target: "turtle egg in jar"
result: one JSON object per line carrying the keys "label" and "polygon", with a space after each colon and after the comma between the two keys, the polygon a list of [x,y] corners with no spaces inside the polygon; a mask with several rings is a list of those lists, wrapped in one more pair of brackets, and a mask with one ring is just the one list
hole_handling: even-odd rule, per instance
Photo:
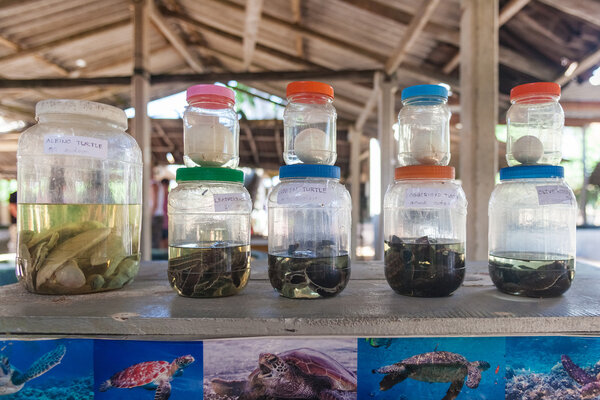
{"label": "turtle egg in jar", "polygon": [[445,155],[441,136],[426,131],[424,132],[415,132],[411,140],[412,156],[417,163],[423,165],[436,165],[440,164],[441,160]]}
{"label": "turtle egg in jar", "polygon": [[238,116],[234,109],[235,99],[234,91],[226,87],[215,85],[195,85],[187,89],[187,98],[188,106],[183,115],[184,127],[184,161],[187,167],[201,166],[208,167],[219,167],[236,168],[239,163],[239,129]]}
{"label": "turtle egg in jar", "polygon": [[295,154],[301,162],[309,164],[321,164],[326,162],[329,156],[327,145],[327,137],[325,132],[317,128],[308,128],[303,130],[296,136],[295,143]]}
{"label": "turtle egg in jar", "polygon": [[514,142],[512,149],[513,156],[515,160],[522,164],[534,164],[538,162],[542,156],[544,152],[543,143],[535,136],[527,135],[521,137]]}

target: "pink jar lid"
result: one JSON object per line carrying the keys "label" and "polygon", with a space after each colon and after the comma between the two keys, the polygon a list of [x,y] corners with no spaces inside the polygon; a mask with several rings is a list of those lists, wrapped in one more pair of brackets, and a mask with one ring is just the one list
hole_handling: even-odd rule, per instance
{"label": "pink jar lid", "polygon": [[235,95],[234,91],[229,88],[222,86],[210,84],[200,84],[192,86],[187,89],[186,99],[189,104],[194,97],[203,96],[210,96],[223,97],[232,101],[235,102]]}

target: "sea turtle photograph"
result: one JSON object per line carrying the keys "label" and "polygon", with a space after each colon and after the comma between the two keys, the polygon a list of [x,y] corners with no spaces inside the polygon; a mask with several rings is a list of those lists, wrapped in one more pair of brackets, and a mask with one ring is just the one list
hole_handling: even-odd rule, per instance
{"label": "sea turtle photograph", "polygon": [[94,399],[107,399],[190,400],[199,400],[203,399],[202,388],[202,362],[203,358],[202,349],[202,342],[171,342],[98,340],[95,344],[94,354],[95,376],[95,394]]}
{"label": "sea turtle photograph", "polygon": [[376,399],[400,399],[404,400],[415,399],[424,400],[497,399],[504,398],[504,338],[398,338],[389,343],[382,340],[376,343],[385,345],[374,346],[371,340],[358,340],[359,386],[358,397]]}
{"label": "sea turtle photograph", "polygon": [[357,400],[357,382],[356,367],[357,353],[355,340],[341,339],[244,339],[223,341],[206,341],[204,349],[205,355],[204,388],[205,400],[256,400],[289,399],[325,400]]}
{"label": "sea turtle photograph", "polygon": [[57,340],[14,340],[0,341],[0,399],[7,400],[74,399],[82,400],[93,399],[93,346],[91,340],[83,339],[59,339]]}

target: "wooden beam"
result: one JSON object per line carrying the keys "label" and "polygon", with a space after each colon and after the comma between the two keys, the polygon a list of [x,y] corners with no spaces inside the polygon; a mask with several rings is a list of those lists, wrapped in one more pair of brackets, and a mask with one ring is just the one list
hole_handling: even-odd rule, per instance
{"label": "wooden beam", "polygon": [[581,60],[571,75],[567,76],[563,74],[554,81],[562,86],[582,73],[595,66],[600,63],[600,47],[598,49]]}
{"label": "wooden beam", "polygon": [[[55,70],[59,74],[65,76],[69,75],[70,71],[57,63],[39,54],[34,53],[30,53],[33,57]],[[20,53],[23,49],[19,44],[12,41],[4,37],[1,37],[1,42],[6,46],[12,49],[16,54]]]}
{"label": "wooden beam", "polygon": [[281,163],[283,163],[283,148],[281,136],[281,132],[279,127],[280,126],[276,124],[275,130],[274,135],[275,133],[275,140],[276,150],[278,154],[278,157]]}
{"label": "wooden beam", "polygon": [[[499,26],[503,25],[515,15],[532,0],[510,0],[502,9],[498,18]],[[442,69],[445,74],[450,74],[458,65],[460,61],[460,52],[457,52],[455,55]],[[520,61],[522,57],[514,56],[508,58],[511,58],[511,62]],[[500,49],[501,52],[504,49]],[[514,68],[517,69],[523,71],[518,68]]]}
{"label": "wooden beam", "polygon": [[388,75],[394,73],[403,60],[408,51],[417,40],[435,9],[439,3],[440,0],[424,0],[413,16],[410,23],[402,36],[399,44],[392,53],[385,65],[385,70]]}
{"label": "wooden beam", "polygon": [[134,74],[131,80],[132,86],[132,102],[135,108],[134,131],[133,135],[137,141],[142,152],[143,170],[142,197],[143,195],[142,222],[141,255],[143,260],[151,260],[152,256],[151,229],[152,220],[151,205],[152,154],[151,147],[151,131],[150,120],[147,114],[147,106],[150,97],[149,62],[150,41],[149,32],[151,0],[133,0],[133,23],[134,27],[133,48]]}
{"label": "wooden beam", "polygon": [[115,22],[65,37],[30,48],[23,48],[14,53],[8,54],[0,57],[0,62],[11,60],[28,56],[32,54],[47,51],[65,44],[90,37],[98,34],[117,29],[130,24],[132,19],[127,18]]}
{"label": "wooden beam", "polygon": [[600,28],[600,2],[596,1],[570,0],[538,0],[543,3],[563,12],[592,24]]}
{"label": "wooden beam", "polygon": [[243,43],[243,60],[244,70],[248,70],[251,64],[257,40],[259,26],[262,12],[263,0],[247,0],[246,7]]}
{"label": "wooden beam", "polygon": [[487,251],[488,219],[487,212],[490,195],[494,188],[498,162],[498,145],[495,135],[495,128],[497,123],[498,101],[498,0],[461,0],[461,62],[460,66],[461,84],[461,94],[460,99],[461,111],[460,120],[463,126],[460,135],[459,177],[466,195],[469,200],[467,222],[467,256],[469,260],[487,260]]}
{"label": "wooden beam", "polygon": [[[302,13],[301,0],[291,0],[291,7],[293,16],[293,20],[294,24],[299,25],[302,23]],[[305,57],[305,46],[304,39],[302,34],[297,33],[295,38],[296,52],[298,57],[303,58]]]}
{"label": "wooden beam", "polygon": [[151,124],[151,128],[153,128],[157,133],[160,138],[164,141],[167,146],[167,151],[171,151],[172,152],[176,147],[173,141],[168,136],[165,132],[163,128],[158,121],[159,120],[154,120]]}
{"label": "wooden beam", "polygon": [[152,21],[155,26],[166,39],[184,59],[189,66],[196,72],[200,73],[204,71],[204,68],[201,61],[189,50],[187,45],[177,32],[172,29],[159,11],[153,6],[151,7],[150,16]]}
{"label": "wooden beam", "polygon": [[248,140],[254,162],[256,166],[259,166],[260,164],[259,160],[259,156],[257,148],[256,143],[254,140],[251,130],[247,125],[242,124],[242,130],[244,131],[245,135]]}

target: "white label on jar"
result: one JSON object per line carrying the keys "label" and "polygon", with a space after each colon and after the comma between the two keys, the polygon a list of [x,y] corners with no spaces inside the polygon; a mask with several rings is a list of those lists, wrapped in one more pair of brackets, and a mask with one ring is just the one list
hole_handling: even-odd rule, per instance
{"label": "white label on jar", "polygon": [[446,208],[452,206],[457,200],[459,196],[459,192],[457,190],[449,189],[419,188],[407,188],[404,207],[415,208],[423,207],[428,208]]}
{"label": "white label on jar", "polygon": [[243,194],[214,194],[213,198],[214,200],[214,207],[216,212],[225,212],[227,211],[244,209],[246,201],[247,201]]}
{"label": "white label on jar", "polygon": [[572,200],[571,193],[569,188],[563,186],[557,185],[548,185],[544,186],[535,186],[538,194],[538,201],[539,205],[562,204],[571,204]]}
{"label": "white label on jar", "polygon": [[48,135],[44,135],[44,153],[48,154],[69,155],[84,156],[102,159],[106,159],[108,154],[108,141],[103,139],[75,136]]}
{"label": "white label on jar", "polygon": [[300,202],[305,203],[314,203],[329,204],[332,200],[326,184],[310,183],[300,183],[292,186],[281,188],[278,192],[277,199],[277,203],[283,205],[288,204],[292,204]]}

